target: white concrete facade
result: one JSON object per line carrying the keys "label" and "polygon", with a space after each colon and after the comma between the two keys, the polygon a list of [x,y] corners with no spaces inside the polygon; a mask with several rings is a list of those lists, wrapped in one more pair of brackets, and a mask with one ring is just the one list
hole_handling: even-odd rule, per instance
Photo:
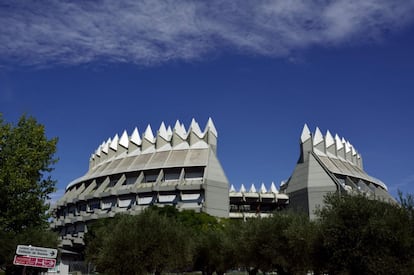
{"label": "white concrete facade", "polygon": [[88,173],[68,184],[65,194],[52,209],[54,218],[50,226],[60,234],[62,248],[69,249],[80,248],[84,246],[83,237],[87,229],[88,223],[97,219],[114,216],[118,213],[138,213],[151,205],[173,205],[179,209],[190,209],[198,212],[202,211],[217,217],[229,217],[229,183],[216,155],[217,141],[217,132],[213,122],[210,118],[202,132],[197,122],[193,119],[188,130],[178,120],[173,128],[165,127],[163,122],[154,136],[150,125],[141,136],[136,127],[130,136],[125,130],[120,137],[116,135],[99,146],[91,156]]}
{"label": "white concrete facade", "polygon": [[285,185],[281,186],[281,191],[289,195],[290,207],[306,212],[311,218],[315,218],[315,211],[318,207],[323,206],[323,200],[325,195],[330,192],[351,193],[362,193],[369,197],[390,202],[396,202],[388,192],[386,185],[381,181],[367,174],[364,170],[361,156],[349,141],[336,135],[333,137],[328,130],[324,136],[318,127],[312,134],[305,123],[302,131],[300,141],[300,156],[294,171]]}

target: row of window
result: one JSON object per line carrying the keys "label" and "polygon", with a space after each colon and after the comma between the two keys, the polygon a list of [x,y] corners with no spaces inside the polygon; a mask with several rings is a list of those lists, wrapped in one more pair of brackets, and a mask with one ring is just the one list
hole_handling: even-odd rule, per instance
{"label": "row of window", "polygon": [[358,178],[351,177],[342,175],[336,175],[336,177],[339,182],[342,186],[349,186],[353,189],[366,192],[374,192],[374,193],[381,187],[377,187],[376,185]]}
{"label": "row of window", "polygon": [[74,216],[80,215],[82,213],[92,213],[96,210],[109,210],[114,207],[125,208],[130,208],[135,205],[139,205],[166,204],[176,204],[180,202],[185,203],[197,202],[200,205],[203,201],[204,196],[202,190],[198,190],[196,191],[152,192],[135,195],[127,195],[118,197],[114,196],[100,199],[93,199],[89,201],[72,204],[61,208],[56,211],[56,218],[58,219],[61,217],[66,218],[70,213]]}
{"label": "row of window", "polygon": [[83,188],[78,195],[82,194],[85,195],[93,193],[102,187],[104,187],[102,191],[108,191],[116,185],[124,186],[133,185],[139,183],[153,183],[158,181],[163,182],[174,181],[178,181],[182,179],[186,181],[197,180],[202,180],[204,176],[204,167],[187,167],[183,168],[168,168],[147,170],[107,176],[87,181],[87,182],[73,186],[65,192],[78,192],[80,188]]}

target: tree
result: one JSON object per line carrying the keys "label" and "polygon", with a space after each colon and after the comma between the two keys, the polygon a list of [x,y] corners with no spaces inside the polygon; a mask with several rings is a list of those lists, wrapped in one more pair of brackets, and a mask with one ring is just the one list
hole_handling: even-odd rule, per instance
{"label": "tree", "polygon": [[217,218],[203,212],[197,213],[192,210],[185,210],[179,211],[175,206],[162,206],[164,207],[151,206],[149,210],[157,213],[163,216],[174,219],[178,223],[188,229],[186,238],[187,242],[194,243],[193,255],[192,259],[193,263],[192,270],[199,270],[206,274],[212,274],[215,270],[217,274],[222,274],[235,263],[234,250],[234,245],[236,242],[232,239],[238,234],[231,234],[230,231],[234,231],[236,227],[229,223],[220,222]]}
{"label": "tree", "polygon": [[16,125],[6,123],[0,113],[0,235],[0,266],[10,266],[15,249],[17,244],[31,244],[56,246],[57,238],[53,233],[47,232],[47,222],[48,216],[47,211],[49,207],[47,201],[51,193],[55,191],[55,183],[50,174],[57,159],[53,157],[56,150],[57,138],[48,139],[45,134],[44,126],[40,124],[32,117],[22,116]]}
{"label": "tree", "polygon": [[[218,274],[224,274],[229,269],[236,266],[237,262],[237,246],[240,230],[241,223],[238,221],[222,221],[221,223],[217,223],[213,225],[207,222],[210,226],[205,226],[206,224],[199,229],[193,237],[196,243],[194,257],[194,270],[200,270],[204,274],[211,274],[215,272]],[[207,217],[206,214],[196,213],[195,215],[200,217],[203,219]]]}
{"label": "tree", "polygon": [[316,261],[325,263],[325,271],[331,274],[414,274],[414,250],[413,233],[408,211],[399,205],[369,199],[362,195],[354,196],[332,194],[325,197],[325,207],[319,211],[318,216],[320,217],[321,235],[319,239],[322,243],[320,247],[323,251],[318,255],[323,258]]}
{"label": "tree", "polygon": [[398,190],[398,203],[408,212],[409,216],[410,219],[414,226],[414,195],[412,194],[405,194],[405,196],[401,190]]}
{"label": "tree", "polygon": [[175,221],[175,219],[160,215],[155,211],[148,210],[138,215],[130,215],[126,214],[117,216],[113,219],[107,221],[107,224],[99,228],[93,233],[96,237],[89,240],[86,252],[87,258],[94,263],[99,271],[114,274],[143,274],[148,272],[157,274],[163,271],[171,271],[187,269],[191,262],[191,239],[188,238],[189,234],[187,229]]}
{"label": "tree", "polygon": [[57,159],[53,157],[56,150],[57,138],[48,139],[45,134],[44,126],[38,123],[34,118],[30,117],[22,116],[16,126],[5,122],[0,115],[0,224],[0,230],[7,232],[19,232],[25,228],[43,225],[47,222],[47,211],[49,207],[47,201],[51,193],[55,191],[55,182],[51,177],[49,173],[53,170],[52,166],[56,163]]}
{"label": "tree", "polygon": [[274,213],[272,217],[266,218],[250,219],[243,225],[241,234],[239,251],[243,251],[240,262],[247,268],[251,268],[249,273],[254,274],[260,270],[264,272],[276,270],[278,274],[304,274],[312,268],[311,259],[315,228],[315,224],[310,221],[308,217],[298,213],[282,211]]}

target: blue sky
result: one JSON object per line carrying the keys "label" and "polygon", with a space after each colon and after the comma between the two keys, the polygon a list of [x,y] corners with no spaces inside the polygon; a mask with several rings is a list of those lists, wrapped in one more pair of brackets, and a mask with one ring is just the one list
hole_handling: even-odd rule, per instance
{"label": "blue sky", "polygon": [[274,182],[278,184],[289,177],[299,156],[299,139],[304,122],[314,131],[317,126],[324,132],[329,131],[347,139],[363,157],[365,170],[386,183],[394,196],[397,189],[414,194],[413,102],[414,74],[414,1],[298,1],[103,1],[0,1],[0,110],[6,120],[14,122],[24,113],[31,115],[46,127],[47,136],[59,138],[57,155],[60,159],[53,174],[61,194],[67,184],[87,171],[90,154],[104,141],[125,129],[130,133],[136,127],[143,132],[149,123],[155,131],[163,121],[172,126],[178,118],[188,128],[192,118],[196,119],[202,128],[211,116],[219,133],[218,155],[229,181],[236,186]]}

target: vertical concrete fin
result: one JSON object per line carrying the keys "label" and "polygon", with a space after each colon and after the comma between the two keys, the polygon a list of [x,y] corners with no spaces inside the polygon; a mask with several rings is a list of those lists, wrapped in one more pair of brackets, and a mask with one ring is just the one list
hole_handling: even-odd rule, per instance
{"label": "vertical concrete fin", "polygon": [[278,194],[279,193],[276,187],[274,182],[271,183],[270,191],[275,194]]}
{"label": "vertical concrete fin", "polygon": [[304,124],[304,125],[301,135],[301,143],[303,143],[308,140],[311,139],[311,133],[307,125],[308,124]]}
{"label": "vertical concrete fin", "polygon": [[317,149],[317,153],[322,152],[320,153],[325,153],[325,145],[324,138],[319,128],[317,126],[315,132],[313,139],[313,148],[314,150]]}
{"label": "vertical concrete fin", "polygon": [[211,132],[215,137],[218,137],[218,134],[215,126],[211,117],[209,117],[209,118],[206,125],[204,132],[205,135],[207,132]]}
{"label": "vertical concrete fin", "polygon": [[251,193],[256,193],[257,191],[255,186],[254,183],[252,183],[250,188],[249,191]]}
{"label": "vertical concrete fin", "polygon": [[267,190],[264,184],[265,183],[262,183],[260,189],[260,193],[267,193]]}
{"label": "vertical concrete fin", "polygon": [[245,188],[244,184],[241,184],[240,191],[238,192],[245,193],[246,192],[246,188]]}
{"label": "vertical concrete fin", "polygon": [[138,130],[136,126],[135,129],[134,129],[132,134],[130,138],[130,142],[134,143],[135,145],[140,146],[142,143],[142,141]]}
{"label": "vertical concrete fin", "polygon": [[125,148],[126,148],[127,150],[129,141],[128,139],[128,135],[126,130],[124,130],[122,134],[120,139],[119,140],[119,145],[120,145]]}
{"label": "vertical concrete fin", "polygon": [[143,152],[151,148],[153,148],[150,150],[155,150],[155,146],[156,140],[154,136],[150,125],[148,125],[143,135],[142,142],[142,152]]}
{"label": "vertical concrete fin", "polygon": [[109,147],[111,147],[109,148],[115,151],[117,151],[119,139],[119,137],[117,133],[113,138],[111,142]]}
{"label": "vertical concrete fin", "polygon": [[160,126],[157,134],[157,140],[158,138],[158,137],[162,137],[164,140],[169,141],[169,135],[165,126],[164,122],[162,122]]}

